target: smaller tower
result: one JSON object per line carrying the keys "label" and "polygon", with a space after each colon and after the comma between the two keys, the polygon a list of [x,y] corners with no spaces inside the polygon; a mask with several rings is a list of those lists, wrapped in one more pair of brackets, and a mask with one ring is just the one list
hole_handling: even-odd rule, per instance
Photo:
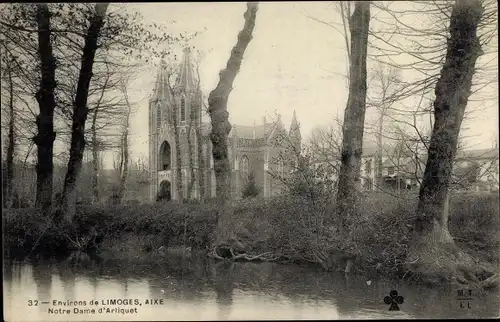
{"label": "smaller tower", "polygon": [[171,110],[169,107],[173,102],[173,98],[171,94],[171,87],[169,81],[169,72],[164,60],[160,65],[152,95],[149,100],[149,152],[150,188],[150,199],[154,201],[158,193],[159,185],[160,184],[158,174],[162,167],[162,161],[167,161],[165,157],[160,150],[161,144],[165,139],[165,134],[168,129]]}
{"label": "smaller tower", "polygon": [[296,152],[300,153],[301,149],[301,139],[300,124],[298,123],[295,110],[294,110],[290,128],[289,133],[290,141]]}

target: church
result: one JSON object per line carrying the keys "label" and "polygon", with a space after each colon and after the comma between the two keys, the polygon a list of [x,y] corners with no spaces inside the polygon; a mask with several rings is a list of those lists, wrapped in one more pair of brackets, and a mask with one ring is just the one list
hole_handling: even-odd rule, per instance
{"label": "church", "polygon": [[[199,199],[202,193],[205,199],[215,197],[215,175],[213,167],[212,146],[210,139],[211,124],[202,120],[205,115],[202,92],[192,63],[189,49],[184,49],[182,61],[176,73],[176,80],[172,81],[169,67],[163,63],[159,69],[153,92],[149,101],[149,148],[150,200],[179,200],[181,194],[186,199]],[[261,123],[249,126],[233,124],[228,140],[228,154],[231,170],[231,184],[232,198],[237,199],[242,198],[242,190],[251,172],[254,176],[259,191],[259,197],[269,197],[279,194],[283,188],[281,181],[275,174],[282,175],[289,171],[284,162],[275,162],[277,156],[290,151],[289,146],[276,144],[277,137],[285,136],[296,152],[301,150],[301,135],[295,112],[290,126],[287,130],[279,115],[276,121],[268,122],[263,116]],[[180,170],[182,183],[178,185],[177,178]],[[228,106],[229,114],[232,108]]]}

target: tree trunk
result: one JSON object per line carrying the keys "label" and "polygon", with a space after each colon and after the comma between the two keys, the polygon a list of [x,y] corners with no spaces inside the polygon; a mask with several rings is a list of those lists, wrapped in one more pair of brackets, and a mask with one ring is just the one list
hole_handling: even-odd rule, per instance
{"label": "tree trunk", "polygon": [[93,169],[92,174],[92,192],[94,203],[99,201],[99,187],[98,185],[99,181],[99,177],[100,166],[100,162],[98,152],[101,147],[98,141],[96,125],[100,109],[100,106],[105,94],[106,89],[108,86],[110,75],[108,74],[105,82],[99,99],[93,111],[92,120],[91,130],[92,136],[92,165]]}
{"label": "tree trunk", "polygon": [[198,153],[198,174],[199,188],[200,202],[203,202],[205,197],[205,170],[203,158],[203,144],[200,126],[197,126],[195,130],[196,132],[197,149]]}
{"label": "tree trunk", "polygon": [[56,105],[54,91],[56,87],[55,75],[56,63],[53,53],[51,40],[50,19],[50,13],[47,4],[37,4],[37,11],[38,39],[38,48],[41,64],[41,79],[40,88],[36,94],[36,98],[39,105],[40,112],[36,119],[38,134],[34,137],[34,141],[37,146],[37,160],[36,171],[37,175],[36,192],[36,206],[41,207],[44,212],[49,211],[52,204],[53,172],[53,146],[56,135],[53,122],[54,116],[54,110]]}
{"label": "tree trunk", "polygon": [[118,193],[118,202],[121,202],[123,198],[125,193],[125,189],[126,181],[128,176],[129,158],[129,144],[128,139],[130,122],[131,106],[128,97],[127,89],[125,84],[122,85],[122,90],[127,108],[124,125],[124,130],[122,135],[121,146],[121,152],[120,175],[120,181]]}
{"label": "tree trunk", "polygon": [[89,28],[85,38],[85,44],[83,49],[81,65],[74,106],[72,121],[72,131],[70,153],[67,170],[64,183],[62,208],[66,219],[71,221],[75,213],[76,195],[76,184],[82,165],[83,154],[85,147],[85,125],[88,113],[88,109],[87,102],[95,55],[98,45],[97,43],[100,31],[104,23],[104,19],[109,3],[99,3],[95,5],[95,14],[91,19]]}
{"label": "tree trunk", "polygon": [[[182,163],[180,147],[180,132],[178,126],[178,119],[177,114],[178,108],[174,108],[171,113],[172,117],[172,121],[174,134],[175,155],[176,161],[175,173],[176,177],[175,181],[176,181],[175,189],[176,189],[179,203],[182,203],[184,198],[183,190],[182,175],[181,168],[182,170]],[[173,94],[172,90],[170,94]]]}
{"label": "tree trunk", "polygon": [[212,151],[214,163],[214,168],[216,180],[216,197],[220,207],[221,216],[218,216],[217,231],[217,235],[222,241],[225,228],[231,231],[231,211],[225,207],[227,201],[231,197],[230,188],[230,164],[228,158],[228,135],[231,129],[231,126],[228,119],[227,104],[234,80],[240,68],[245,50],[252,39],[252,34],[255,24],[256,16],[258,8],[258,3],[254,2],[248,2],[246,11],[244,15],[245,21],[243,29],[239,32],[237,43],[233,48],[225,69],[220,72],[220,80],[216,87],[209,95],[208,102],[209,106],[208,110],[211,118],[211,131],[210,138],[212,142]]}
{"label": "tree trunk", "polygon": [[118,202],[121,202],[125,194],[125,190],[126,182],[128,175],[129,157],[128,144],[129,146],[128,139],[128,127],[123,134],[122,143],[122,163],[120,175],[120,181],[118,195]]}
{"label": "tree trunk", "polygon": [[446,59],[435,89],[434,114],[435,119],[428,151],[428,156],[419,195],[419,201],[417,209],[417,217],[414,224],[414,237],[409,252],[409,260],[413,261],[418,258],[417,262],[412,268],[416,271],[424,273],[437,273],[450,274],[456,273],[457,258],[464,259],[464,255],[456,246],[448,230],[447,224],[448,218],[448,189],[452,174],[453,162],[456,154],[459,133],[465,110],[471,92],[472,80],[475,70],[475,64],[482,51],[477,31],[484,9],[480,0],[457,0],[452,10],[449,29],[450,35],[447,45]]}
{"label": "tree trunk", "polygon": [[14,124],[15,120],[14,109],[14,86],[12,78],[12,70],[9,65],[7,71],[9,91],[9,113],[10,115],[8,133],[8,142],[6,160],[7,175],[6,200],[5,204],[7,208],[11,208],[12,204],[14,192],[13,186],[14,178],[14,162],[15,140]]}
{"label": "tree trunk", "polygon": [[94,202],[98,202],[99,200],[98,176],[99,172],[98,148],[97,139],[97,135],[96,126],[98,111],[98,105],[94,110],[91,129],[92,137],[92,165],[93,169],[92,174],[92,191]]}
{"label": "tree trunk", "polygon": [[350,59],[351,63],[349,77],[349,93],[347,105],[345,112],[343,127],[343,140],[341,158],[341,165],[339,175],[337,201],[337,209],[340,221],[339,228],[343,231],[348,222],[356,203],[357,190],[359,189],[362,147],[366,104],[367,82],[367,73],[366,66],[368,35],[370,16],[370,2],[357,1],[349,25],[351,36],[351,48]]}
{"label": "tree trunk", "polygon": [[377,188],[382,188],[383,186],[383,130],[383,124],[385,113],[386,112],[382,110],[380,114],[380,119],[378,124],[377,137],[377,144],[376,167],[376,174],[375,172],[376,180],[376,184]]}

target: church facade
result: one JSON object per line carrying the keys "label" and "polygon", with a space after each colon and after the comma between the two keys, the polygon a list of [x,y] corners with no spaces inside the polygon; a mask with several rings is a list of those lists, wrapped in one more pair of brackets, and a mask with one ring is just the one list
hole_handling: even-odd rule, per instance
{"label": "church facade", "polygon": [[[169,67],[163,64],[160,67],[153,92],[149,102],[149,148],[150,200],[179,200],[182,193],[183,199],[199,199],[201,194],[206,198],[215,197],[215,175],[213,167],[212,146],[209,135],[211,129],[210,122],[203,122],[203,96],[192,64],[189,50],[185,48],[182,62],[179,68],[175,82],[171,83]],[[279,178],[272,174],[284,175],[288,170],[285,162],[275,161],[278,157],[291,149],[285,144],[276,144],[277,137],[288,137],[287,141],[298,152],[301,147],[301,135],[295,112],[289,130],[284,126],[279,115],[276,121],[268,122],[264,116],[261,123],[248,126],[233,124],[228,140],[228,151],[231,170],[231,189],[233,199],[242,198],[242,191],[249,176],[252,173],[259,188],[261,197],[269,197],[280,193],[283,187]],[[177,181],[179,171],[181,180],[180,185]]]}

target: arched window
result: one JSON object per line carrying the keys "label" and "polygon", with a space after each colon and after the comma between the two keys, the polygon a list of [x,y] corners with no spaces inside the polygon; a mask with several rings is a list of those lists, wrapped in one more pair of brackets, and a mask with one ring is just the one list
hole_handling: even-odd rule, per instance
{"label": "arched window", "polygon": [[186,121],[186,109],[185,98],[183,97],[181,97],[180,106],[180,121],[182,122]]}
{"label": "arched window", "polygon": [[169,170],[171,169],[171,151],[170,144],[166,141],[164,141],[161,146],[160,149],[160,171]]}
{"label": "arched window", "polygon": [[249,174],[249,160],[247,156],[245,155],[243,155],[240,160],[240,170],[243,175],[246,176]]}

